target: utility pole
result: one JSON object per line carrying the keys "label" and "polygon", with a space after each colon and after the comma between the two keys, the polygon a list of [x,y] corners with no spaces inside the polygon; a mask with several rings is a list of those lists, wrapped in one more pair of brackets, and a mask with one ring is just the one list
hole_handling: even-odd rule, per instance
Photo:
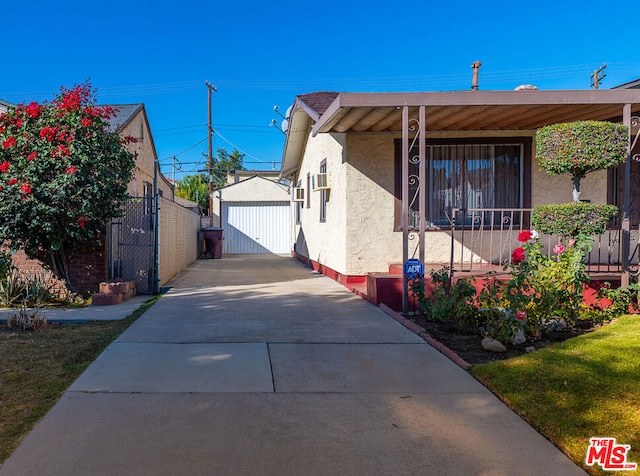
{"label": "utility pole", "polygon": [[212,136],[213,132],[212,123],[212,92],[216,92],[217,90],[215,86],[206,81],[205,83],[208,89],[208,159],[209,181],[209,216],[212,216],[213,199],[212,195],[213,189],[213,159]]}
{"label": "utility pole", "polygon": [[593,73],[591,76],[591,86],[596,90],[600,89],[599,88],[599,84],[606,76],[606,74],[604,74],[604,69],[605,71],[607,64],[606,66],[606,62],[603,66],[596,70],[595,69]]}

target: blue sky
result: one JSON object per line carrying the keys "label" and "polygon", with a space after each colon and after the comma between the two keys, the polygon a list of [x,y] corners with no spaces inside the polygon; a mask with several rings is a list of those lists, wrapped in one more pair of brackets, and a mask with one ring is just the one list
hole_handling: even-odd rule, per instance
{"label": "blue sky", "polygon": [[285,136],[269,123],[282,120],[272,109],[277,104],[283,113],[299,94],[317,91],[346,91],[353,92],[466,90],[471,86],[471,62],[481,60],[480,86],[481,90],[512,89],[521,84],[535,84],[541,89],[590,89],[590,73],[607,63],[602,89],[640,78],[640,52],[631,31],[634,24],[629,4],[569,0],[546,2],[487,1],[483,2],[410,2],[325,0],[321,2],[261,1],[142,1],[80,2],[75,0],[56,3],[30,0],[1,6],[3,66],[0,76],[0,99],[14,103],[50,100],[61,86],[71,87],[88,79],[98,91],[98,103],[145,103],[163,173],[172,177],[171,156],[176,155],[176,177],[202,169],[207,148],[207,79],[219,90],[213,96],[214,146],[244,151],[246,168],[279,169]]}

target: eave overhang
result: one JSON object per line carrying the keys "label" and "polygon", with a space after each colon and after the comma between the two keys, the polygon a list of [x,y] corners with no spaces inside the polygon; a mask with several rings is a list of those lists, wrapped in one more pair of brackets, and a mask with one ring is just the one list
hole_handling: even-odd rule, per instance
{"label": "eave overhang", "polygon": [[581,120],[621,120],[623,106],[630,103],[633,115],[640,113],[640,90],[620,90],[550,91],[533,90],[517,91],[477,91],[410,93],[340,93],[311,129],[313,134],[332,132],[398,132],[402,130],[402,106],[410,106],[410,119],[418,119],[418,106],[425,106],[426,118],[425,131],[518,130],[533,130],[548,124]]}

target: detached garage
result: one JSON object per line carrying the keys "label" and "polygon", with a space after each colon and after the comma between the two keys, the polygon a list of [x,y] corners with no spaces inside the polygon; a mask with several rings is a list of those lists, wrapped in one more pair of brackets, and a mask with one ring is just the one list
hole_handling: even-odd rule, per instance
{"label": "detached garage", "polygon": [[213,210],[218,213],[217,221],[224,231],[223,254],[252,254],[263,253],[286,254],[291,253],[290,236],[290,220],[291,220],[289,191],[287,186],[259,176],[255,176],[248,179],[226,186],[213,192]]}

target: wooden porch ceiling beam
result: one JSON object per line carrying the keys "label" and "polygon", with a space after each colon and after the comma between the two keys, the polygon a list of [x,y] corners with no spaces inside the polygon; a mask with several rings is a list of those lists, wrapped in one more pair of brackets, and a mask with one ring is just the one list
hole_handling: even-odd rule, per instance
{"label": "wooden porch ceiling beam", "polygon": [[352,127],[353,130],[357,132],[363,132],[373,128],[380,122],[385,120],[390,114],[397,114],[397,108],[392,108],[388,107],[386,108],[374,108],[373,110],[369,110],[368,114],[362,118],[359,122]]}
{"label": "wooden porch ceiling beam", "polygon": [[470,110],[467,107],[467,113],[460,114],[461,111],[457,110],[448,118],[441,121],[436,121],[438,128],[447,129],[452,126],[458,130],[463,130],[477,123],[481,122],[481,123],[495,115],[495,109],[490,106],[478,106]]}
{"label": "wooden porch ceiling beam", "polygon": [[427,109],[426,122],[425,126],[427,130],[438,130],[437,125],[442,120],[452,114],[451,108],[443,107],[433,107]]}
{"label": "wooden porch ceiling beam", "polygon": [[335,124],[333,128],[336,131],[341,133],[349,130],[363,118],[371,112],[372,108],[364,107],[362,108],[352,108],[347,112],[343,116],[340,121]]}
{"label": "wooden porch ceiling beam", "polygon": [[[401,109],[390,111],[388,115],[369,129],[374,132],[378,132],[391,130],[398,131],[402,130],[402,124]],[[401,127],[393,129],[389,127],[393,124],[397,124],[399,122]]]}
{"label": "wooden porch ceiling beam", "polygon": [[541,106],[526,106],[515,110],[511,108],[501,109],[496,109],[493,114],[482,122],[482,130],[530,130],[526,127],[523,127],[523,120],[532,115],[538,115],[542,109]]}
{"label": "wooden porch ceiling beam", "polygon": [[547,113],[536,115],[532,117],[523,118],[521,122],[523,127],[534,129],[553,123],[573,122],[579,120],[605,120],[614,118],[622,113],[622,106],[614,105],[601,105],[597,106],[589,105],[577,105],[570,108],[565,108],[555,107]]}
{"label": "wooden porch ceiling beam", "polygon": [[331,115],[327,117],[327,121],[323,123],[326,113],[320,117],[319,121],[312,127],[312,131],[313,135],[317,134],[320,130],[319,125],[322,125],[322,130],[326,132],[330,132],[337,123],[352,109],[350,108],[341,108],[337,110]]}

